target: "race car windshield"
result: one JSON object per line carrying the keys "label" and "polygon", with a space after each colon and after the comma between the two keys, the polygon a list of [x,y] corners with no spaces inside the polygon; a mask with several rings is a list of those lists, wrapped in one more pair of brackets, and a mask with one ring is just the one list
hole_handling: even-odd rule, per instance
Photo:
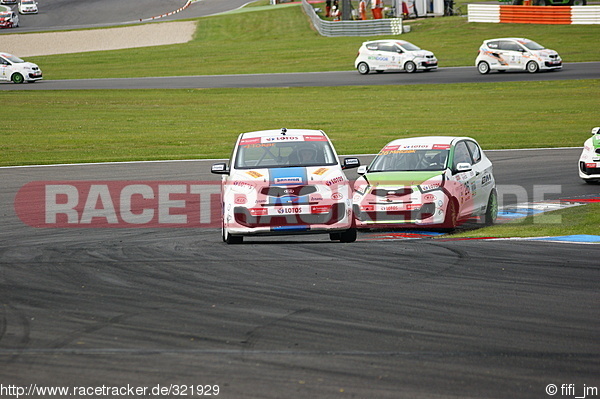
{"label": "race car windshield", "polygon": [[240,142],[235,162],[236,169],[275,168],[317,166],[336,165],[338,161],[328,141],[325,140],[321,141],[271,142],[260,142],[254,143]]}
{"label": "race car windshield", "polygon": [[402,44],[402,47],[407,51],[416,51],[421,50],[420,48],[416,46],[411,43],[407,42],[406,42]]}
{"label": "race car windshield", "polygon": [[406,149],[389,150],[383,149],[373,161],[368,170],[370,172],[405,171],[440,171],[445,169],[448,157],[449,150],[427,149],[420,150]]}
{"label": "race car windshield", "polygon": [[8,56],[9,55],[3,55],[5,58],[14,63],[24,63],[25,61],[16,56],[12,55]]}
{"label": "race car windshield", "polygon": [[524,41],[522,44],[530,50],[542,50],[546,48],[533,41]]}

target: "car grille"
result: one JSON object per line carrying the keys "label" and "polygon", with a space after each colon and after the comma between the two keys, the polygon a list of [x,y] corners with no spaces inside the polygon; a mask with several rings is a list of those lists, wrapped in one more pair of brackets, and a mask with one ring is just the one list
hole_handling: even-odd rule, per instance
{"label": "car grille", "polygon": [[260,227],[300,226],[315,224],[319,224],[332,225],[342,220],[345,215],[346,208],[344,203],[336,203],[332,205],[330,212],[318,214],[308,214],[280,216],[279,215],[267,216],[252,216],[246,208],[242,207],[235,207],[234,210],[235,221],[239,224],[244,226],[253,228]]}
{"label": "car grille", "polygon": [[372,189],[371,194],[379,197],[383,197],[391,199],[401,197],[412,194],[413,190],[410,188],[388,189],[384,189],[381,188],[377,189]]}
{"label": "car grille", "polygon": [[261,194],[266,196],[275,197],[303,196],[311,194],[317,191],[317,187],[309,185],[304,186],[275,186],[263,187],[260,191]]}
{"label": "car grille", "polygon": [[401,221],[407,222],[423,220],[432,217],[435,213],[435,204],[431,203],[427,203],[417,210],[395,211],[387,211],[365,212],[361,211],[359,205],[354,205],[353,210],[354,210],[355,218],[364,222],[403,222]]}

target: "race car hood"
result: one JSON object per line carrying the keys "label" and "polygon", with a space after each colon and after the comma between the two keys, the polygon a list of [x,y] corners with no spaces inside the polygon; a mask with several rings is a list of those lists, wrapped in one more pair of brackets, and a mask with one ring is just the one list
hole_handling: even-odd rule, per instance
{"label": "race car hood", "polygon": [[416,57],[414,58],[424,58],[428,56],[434,56],[433,52],[425,50],[418,50],[420,51],[415,51],[411,53]]}
{"label": "race car hood", "polygon": [[381,185],[386,186],[412,186],[419,185],[426,181],[433,179],[439,176],[443,175],[444,171],[407,171],[405,172],[374,172],[368,173],[363,176],[371,186],[377,186]]}

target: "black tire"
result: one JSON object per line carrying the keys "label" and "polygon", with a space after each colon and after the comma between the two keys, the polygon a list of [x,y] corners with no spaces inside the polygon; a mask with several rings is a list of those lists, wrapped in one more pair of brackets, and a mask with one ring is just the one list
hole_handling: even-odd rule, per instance
{"label": "black tire", "polygon": [[355,228],[351,228],[341,233],[340,242],[345,243],[351,243],[356,241],[357,237],[357,229]]}
{"label": "black tire", "polygon": [[484,61],[482,61],[477,65],[477,69],[480,74],[488,74],[490,71],[490,67],[488,63]]}
{"label": "black tire", "polygon": [[534,61],[529,61],[526,66],[527,71],[530,73],[534,73],[538,72],[539,68],[539,65]]}
{"label": "black tire", "polygon": [[416,66],[414,62],[410,61],[409,61],[404,64],[404,68],[407,73],[412,73],[416,71]]}
{"label": "black tire", "polygon": [[14,73],[11,77],[12,82],[19,84],[23,83],[24,79],[23,75],[19,73]]}
{"label": "black tire", "polygon": [[498,204],[497,193],[495,189],[492,189],[488,201],[485,214],[483,217],[483,221],[486,226],[492,226],[496,221],[498,213]]}
{"label": "black tire", "polygon": [[367,63],[363,62],[362,62],[358,64],[357,69],[360,74],[365,75],[369,73],[370,71],[370,69]]}
{"label": "black tire", "polygon": [[512,3],[512,5],[523,5],[523,0],[513,0]]}

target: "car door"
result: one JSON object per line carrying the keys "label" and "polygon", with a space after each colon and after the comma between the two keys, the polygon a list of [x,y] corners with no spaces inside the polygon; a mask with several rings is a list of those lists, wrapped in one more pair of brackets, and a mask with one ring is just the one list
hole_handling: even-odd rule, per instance
{"label": "car door", "polygon": [[474,181],[472,187],[473,208],[476,213],[480,213],[487,205],[488,197],[493,186],[492,167],[491,163],[487,158],[483,157],[481,149],[477,143],[471,140],[466,140],[465,142],[471,155],[473,172],[475,172]]}
{"label": "car door", "polygon": [[10,62],[2,57],[0,57],[0,80],[6,80],[10,79]]}
{"label": "car door", "polygon": [[392,43],[380,43],[378,47],[378,57],[380,65],[377,69],[385,70],[392,69],[400,69],[400,54],[398,54],[396,45]]}
{"label": "car door", "polygon": [[[473,159],[466,142],[463,140],[456,143],[454,147],[452,165],[452,179],[455,182],[451,186],[452,195],[458,200],[459,206],[459,217],[469,217],[475,209],[473,201],[473,194],[475,189],[476,179],[476,172],[473,168]],[[458,168],[459,164],[467,164],[472,165],[470,169],[461,172]]]}
{"label": "car door", "polygon": [[519,44],[515,42],[507,40],[500,40],[499,47],[501,56],[508,65],[509,69],[523,69],[523,50]]}

